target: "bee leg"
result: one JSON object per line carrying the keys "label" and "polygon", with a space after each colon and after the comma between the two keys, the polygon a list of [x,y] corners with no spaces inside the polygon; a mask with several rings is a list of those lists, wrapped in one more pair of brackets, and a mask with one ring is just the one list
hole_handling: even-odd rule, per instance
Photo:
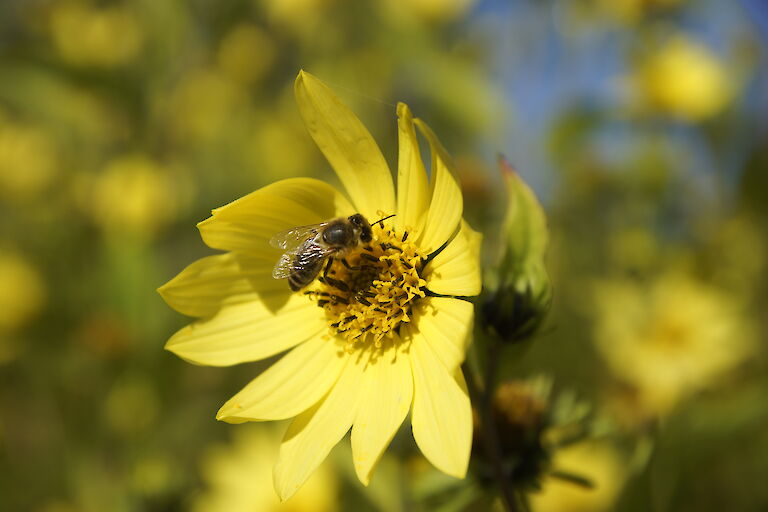
{"label": "bee leg", "polygon": [[349,270],[356,271],[361,269],[361,267],[359,266],[352,266],[347,262],[346,258],[341,258],[341,260],[340,260],[345,267]]}
{"label": "bee leg", "polygon": [[343,292],[349,292],[350,290],[349,286],[343,281],[332,278],[328,276],[329,277],[325,277],[325,282],[331,286]]}
{"label": "bee leg", "polygon": [[328,262],[325,266],[323,273],[323,276],[319,279],[323,282],[343,292],[349,292],[349,286],[343,281],[332,278],[328,274],[330,270],[333,259],[332,257],[328,257]]}
{"label": "bee leg", "polygon": [[323,278],[327,278],[334,259],[333,257],[329,257],[323,271]]}

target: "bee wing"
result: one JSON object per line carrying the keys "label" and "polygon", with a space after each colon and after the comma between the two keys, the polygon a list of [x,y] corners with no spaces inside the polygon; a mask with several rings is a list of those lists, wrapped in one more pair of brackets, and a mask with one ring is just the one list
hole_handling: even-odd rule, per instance
{"label": "bee wing", "polygon": [[284,279],[289,277],[292,273],[293,265],[293,261],[295,257],[295,254],[291,252],[287,252],[282,254],[280,258],[274,267],[272,273],[272,277],[275,279]]}
{"label": "bee wing", "polygon": [[270,240],[270,246],[277,248],[292,251],[298,248],[309,239],[317,235],[323,227],[327,225],[327,222],[315,224],[295,227],[275,234]]}
{"label": "bee wing", "polygon": [[272,276],[276,279],[283,279],[287,278],[294,273],[303,269],[311,265],[315,265],[319,261],[334,253],[334,248],[319,245],[310,240],[306,240],[305,242],[293,249],[283,253],[273,269]]}

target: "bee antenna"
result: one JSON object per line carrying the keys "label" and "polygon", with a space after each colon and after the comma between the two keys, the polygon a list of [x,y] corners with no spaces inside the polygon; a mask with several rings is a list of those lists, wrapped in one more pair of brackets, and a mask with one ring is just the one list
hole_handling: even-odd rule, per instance
{"label": "bee antenna", "polygon": [[397,214],[392,214],[378,220],[371,225],[379,224],[382,229],[383,227],[383,221],[393,217]]}

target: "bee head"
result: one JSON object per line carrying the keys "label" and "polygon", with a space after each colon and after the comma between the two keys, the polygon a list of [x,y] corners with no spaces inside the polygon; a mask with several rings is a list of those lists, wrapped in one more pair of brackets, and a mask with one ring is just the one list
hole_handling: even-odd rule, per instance
{"label": "bee head", "polygon": [[369,243],[372,239],[372,230],[370,225],[363,215],[356,213],[348,218],[360,240],[364,243]]}

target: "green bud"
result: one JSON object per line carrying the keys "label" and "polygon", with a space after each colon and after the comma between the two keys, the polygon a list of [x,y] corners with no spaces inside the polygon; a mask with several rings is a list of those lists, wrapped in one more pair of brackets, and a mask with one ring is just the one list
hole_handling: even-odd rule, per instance
{"label": "green bud", "polygon": [[490,278],[495,282],[488,286],[489,293],[483,303],[482,312],[486,325],[504,341],[515,342],[530,338],[540,326],[549,308],[551,301],[551,287],[544,263],[544,259],[548,238],[545,214],[535,194],[501,155],[498,162],[506,186],[508,205],[501,232],[499,263],[495,274]]}

